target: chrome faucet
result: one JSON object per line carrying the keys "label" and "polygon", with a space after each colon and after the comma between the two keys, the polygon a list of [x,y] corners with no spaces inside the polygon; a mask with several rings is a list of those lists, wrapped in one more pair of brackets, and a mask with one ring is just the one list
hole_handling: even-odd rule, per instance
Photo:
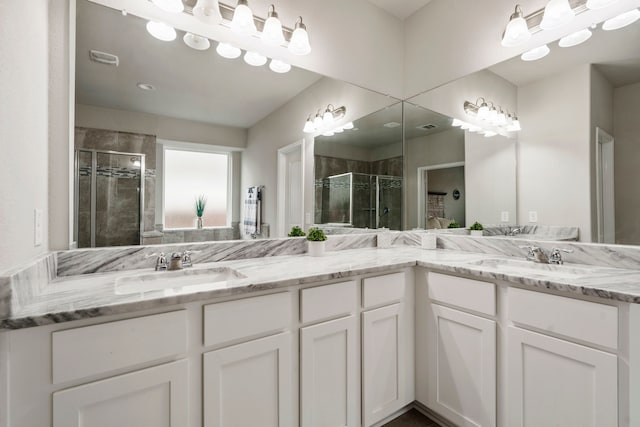
{"label": "chrome faucet", "polygon": [[[155,267],[155,271],[162,271],[167,270],[167,260],[165,254],[161,252],[161,253],[158,254],[156,261]],[[150,255],[153,256],[157,254],[155,254]]]}
{"label": "chrome faucet", "polygon": [[565,249],[553,248],[551,254],[549,258],[549,263],[552,264],[562,265],[564,262],[562,258],[562,252],[567,253],[571,253],[574,251],[570,249]]}
{"label": "chrome faucet", "polygon": [[192,251],[187,250],[183,252],[182,257],[182,266],[185,267],[192,267],[193,263],[192,264],[192,259],[191,257]]}
{"label": "chrome faucet", "polygon": [[527,257],[526,258],[531,261],[539,263],[550,263],[549,257],[546,254],[542,248],[535,246],[519,246],[523,249],[528,249]]}
{"label": "chrome faucet", "polygon": [[513,228],[509,227],[509,232],[508,230],[505,234],[506,236],[510,236],[512,237],[517,235],[521,233],[521,231],[522,231],[520,227],[515,227]]}

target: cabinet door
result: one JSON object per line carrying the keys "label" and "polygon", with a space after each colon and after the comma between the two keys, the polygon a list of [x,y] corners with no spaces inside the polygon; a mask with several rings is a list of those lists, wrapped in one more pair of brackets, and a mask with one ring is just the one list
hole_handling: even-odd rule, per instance
{"label": "cabinet door", "polygon": [[188,403],[188,364],[186,360],[166,364],[60,391],[53,394],[53,427],[183,427],[187,425]]}
{"label": "cabinet door", "polygon": [[507,425],[515,427],[554,426],[577,426],[584,427],[617,426],[617,356],[580,345],[510,326],[508,330],[507,404],[509,421]]}
{"label": "cabinet door", "polygon": [[236,426],[287,427],[291,425],[292,398],[291,379],[291,338],[289,332],[209,352],[204,354],[204,398],[204,427],[232,427]]}
{"label": "cabinet door", "polygon": [[363,345],[363,381],[362,385],[363,395],[363,410],[364,426],[369,426],[392,414],[413,400],[407,391],[408,380],[407,376],[408,368],[405,364],[408,341],[406,334],[408,330],[402,311],[402,303],[388,306],[362,313]]}
{"label": "cabinet door", "polygon": [[428,366],[427,370],[428,394],[428,407],[460,426],[496,426],[496,325],[494,321],[434,304],[430,304],[431,317],[428,327]]}
{"label": "cabinet door", "polygon": [[354,315],[308,327],[301,328],[301,427],[359,427],[359,361],[357,353],[358,342],[357,331],[357,319]]}

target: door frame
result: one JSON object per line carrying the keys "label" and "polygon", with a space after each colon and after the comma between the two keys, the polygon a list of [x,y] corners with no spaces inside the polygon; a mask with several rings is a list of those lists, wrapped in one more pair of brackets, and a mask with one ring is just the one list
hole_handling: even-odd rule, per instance
{"label": "door frame", "polygon": [[[596,212],[597,234],[597,242],[602,243],[615,243],[615,198],[611,213],[613,224],[613,236],[608,236],[607,227],[604,223],[605,217],[605,205],[603,185],[605,176],[602,164],[603,160],[610,160],[611,164],[609,170],[613,173],[615,166],[614,160],[615,150],[615,138],[600,127],[596,127],[595,159],[596,167]],[[610,143],[610,159],[606,159],[603,153],[605,146],[609,147]],[[612,237],[613,241],[606,242],[607,237]]]}
{"label": "door frame", "polygon": [[285,212],[287,199],[286,189],[287,179],[287,155],[296,151],[300,151],[301,166],[300,175],[303,181],[301,187],[300,217],[303,222],[300,227],[304,227],[304,199],[305,155],[305,141],[302,139],[291,144],[285,146],[278,149],[277,154],[277,236],[282,237],[286,237],[287,233],[286,226],[286,216]]}
{"label": "door frame", "polygon": [[444,163],[433,165],[417,167],[417,198],[418,202],[417,209],[418,218],[417,225],[418,228],[426,228],[425,213],[425,196],[424,192],[425,188],[424,172],[431,170],[444,169],[463,166],[466,164],[463,160],[459,162]]}

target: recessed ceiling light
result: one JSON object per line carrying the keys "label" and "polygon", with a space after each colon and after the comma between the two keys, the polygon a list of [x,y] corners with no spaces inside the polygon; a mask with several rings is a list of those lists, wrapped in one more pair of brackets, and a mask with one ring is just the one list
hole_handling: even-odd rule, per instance
{"label": "recessed ceiling light", "polygon": [[142,82],[137,84],[137,87],[142,90],[150,91],[155,90],[155,86],[152,85],[148,83],[142,83]]}
{"label": "recessed ceiling light", "polygon": [[392,121],[392,122],[385,123],[383,126],[389,128],[395,128],[401,126],[401,124],[397,122]]}

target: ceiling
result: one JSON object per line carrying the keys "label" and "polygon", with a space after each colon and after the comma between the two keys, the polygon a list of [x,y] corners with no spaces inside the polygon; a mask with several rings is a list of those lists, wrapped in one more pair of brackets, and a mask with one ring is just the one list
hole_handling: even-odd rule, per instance
{"label": "ceiling", "polygon": [[[131,15],[125,17],[118,11],[83,0],[77,0],[76,66],[76,103],[148,113],[215,124],[246,128],[251,127],[321,78],[318,74],[294,67],[288,74],[276,74],[267,67],[250,67],[240,58],[231,60],[220,57],[215,51],[215,41],[207,51],[195,51],[182,42],[183,32],[178,31],[178,38],[172,42],[162,42],[150,36],[145,29],[146,21]],[[92,49],[118,55],[120,63],[118,67],[102,65],[90,60],[88,52]],[[141,82],[152,84],[157,90],[143,91],[135,86]]]}
{"label": "ceiling", "polygon": [[593,36],[586,42],[578,46],[567,48],[558,47],[556,42],[549,44],[551,51],[547,56],[537,61],[530,62],[522,61],[519,56],[498,64],[489,68],[489,70],[518,86],[524,85],[547,77],[572,67],[587,63],[594,64],[599,68],[614,87],[620,87],[640,81],[640,22],[615,31],[605,31],[599,28],[593,31]]}
{"label": "ceiling", "polygon": [[395,16],[403,20],[405,19],[432,1],[430,0],[368,0],[373,4],[384,10],[390,14]]}

